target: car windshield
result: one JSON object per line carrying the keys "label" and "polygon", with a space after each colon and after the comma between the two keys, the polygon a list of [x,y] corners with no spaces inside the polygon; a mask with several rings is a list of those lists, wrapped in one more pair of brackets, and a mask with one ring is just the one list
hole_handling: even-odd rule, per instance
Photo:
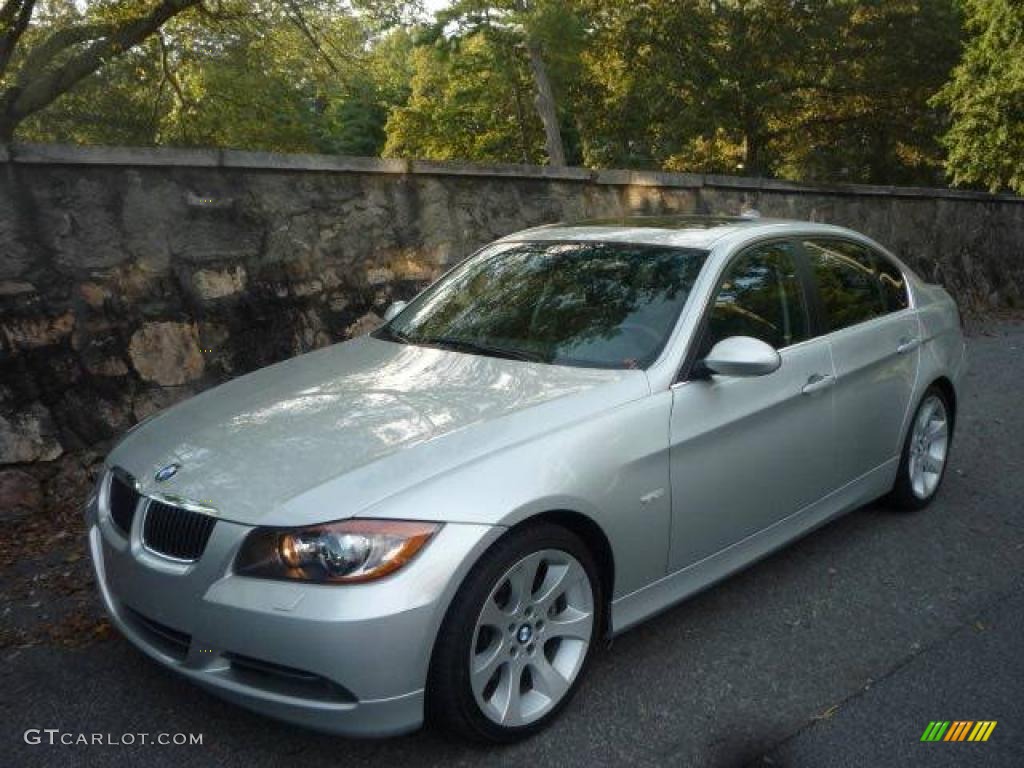
{"label": "car windshield", "polygon": [[428,289],[375,335],[387,340],[486,355],[564,365],[609,368],[644,368],[656,359],[663,348],[707,256],[707,251],[672,247],[601,242],[520,242],[497,244],[482,250]]}

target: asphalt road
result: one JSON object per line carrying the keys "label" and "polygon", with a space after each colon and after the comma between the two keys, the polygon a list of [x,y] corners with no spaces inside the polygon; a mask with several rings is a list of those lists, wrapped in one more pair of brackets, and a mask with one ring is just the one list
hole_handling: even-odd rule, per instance
{"label": "asphalt road", "polygon": [[[74,650],[37,646],[6,656],[0,680],[0,763],[19,766],[145,764],[151,766],[272,766],[283,762],[351,766],[594,766],[616,765],[809,766],[1024,765],[1024,351],[1024,325],[1007,325],[971,340],[971,372],[946,483],[939,499],[928,510],[907,516],[875,505],[856,511],[737,576],[619,638],[599,656],[575,703],[551,729],[526,743],[503,749],[471,748],[429,731],[389,741],[346,741],[279,724],[224,704],[151,664],[118,638]],[[203,746],[57,746],[25,744],[23,733],[30,728],[55,728],[67,733],[203,733]],[[989,742],[982,744],[920,743],[928,720],[998,720]]]}

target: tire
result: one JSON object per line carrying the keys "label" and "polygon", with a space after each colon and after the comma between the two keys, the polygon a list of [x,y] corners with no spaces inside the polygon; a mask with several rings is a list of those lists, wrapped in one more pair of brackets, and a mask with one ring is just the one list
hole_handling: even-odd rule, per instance
{"label": "tire", "polygon": [[[919,510],[929,505],[938,493],[948,465],[955,421],[955,413],[947,395],[939,386],[932,385],[924,394],[914,414],[905,439],[896,480],[888,500],[896,508],[908,511]],[[927,471],[930,466],[938,471]]]}
{"label": "tire", "polygon": [[531,736],[554,720],[575,694],[591,659],[604,620],[604,597],[594,558],[580,538],[566,529],[547,522],[511,530],[488,550],[471,569],[448,610],[434,647],[427,686],[427,718],[438,726],[470,740],[506,744]]}

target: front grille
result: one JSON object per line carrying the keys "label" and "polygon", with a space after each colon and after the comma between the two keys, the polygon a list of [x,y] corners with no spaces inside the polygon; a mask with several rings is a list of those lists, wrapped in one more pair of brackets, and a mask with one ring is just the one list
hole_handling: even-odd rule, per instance
{"label": "front grille", "polygon": [[143,540],[146,546],[154,552],[181,560],[191,561],[198,560],[204,551],[216,522],[215,518],[151,499],[147,510],[143,533]]}
{"label": "front grille", "polygon": [[130,483],[115,473],[110,480],[108,492],[108,504],[111,518],[115,524],[125,535],[129,534],[137,505],[140,495]]}

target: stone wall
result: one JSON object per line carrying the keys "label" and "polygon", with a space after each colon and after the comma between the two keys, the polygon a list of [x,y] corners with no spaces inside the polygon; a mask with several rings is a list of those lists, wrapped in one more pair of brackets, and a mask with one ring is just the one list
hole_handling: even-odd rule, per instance
{"label": "stone wall", "polygon": [[1024,288],[1024,199],[942,190],[877,187],[812,187],[765,180],[673,174],[516,166],[486,167],[372,159],[274,155],[241,152],[81,148],[17,145],[0,149],[0,469],[9,469],[0,486],[26,482],[23,472],[105,443],[142,418],[203,388],[258,367],[374,328],[390,301],[410,297],[446,268],[489,240],[530,225],[588,217],[681,212],[733,213],[750,204],[766,215],[831,222],[859,229],[883,242],[930,279],[946,284],[968,310],[1021,305]]}

